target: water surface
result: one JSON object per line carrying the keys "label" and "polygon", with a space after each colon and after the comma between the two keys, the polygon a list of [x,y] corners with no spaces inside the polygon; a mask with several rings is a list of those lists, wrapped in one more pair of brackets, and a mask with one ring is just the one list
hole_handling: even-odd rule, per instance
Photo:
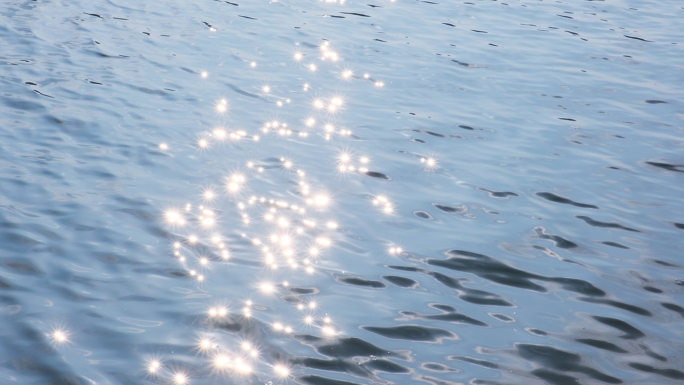
{"label": "water surface", "polygon": [[0,316],[0,383],[37,384],[315,384],[670,384],[684,381],[684,261],[684,148],[682,47],[684,8],[678,1],[372,1],[78,1],[38,0],[0,4]]}

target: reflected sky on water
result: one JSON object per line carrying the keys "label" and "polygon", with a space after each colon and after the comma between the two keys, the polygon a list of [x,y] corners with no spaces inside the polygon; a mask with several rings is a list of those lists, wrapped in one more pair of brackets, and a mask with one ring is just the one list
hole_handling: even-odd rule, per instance
{"label": "reflected sky on water", "polygon": [[684,295],[684,151],[682,47],[684,7],[677,2],[589,1],[270,1],[37,1],[0,4],[0,320],[0,383],[37,384],[444,384],[670,384],[684,381]]}

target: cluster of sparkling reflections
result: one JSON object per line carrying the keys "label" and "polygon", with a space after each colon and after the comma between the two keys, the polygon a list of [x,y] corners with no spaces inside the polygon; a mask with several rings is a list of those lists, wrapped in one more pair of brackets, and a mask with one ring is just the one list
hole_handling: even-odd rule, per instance
{"label": "cluster of sparkling reflections", "polygon": [[[180,235],[171,245],[173,256],[188,278],[203,286],[212,278],[212,266],[231,262],[231,246],[219,229],[222,216],[228,215],[218,201],[229,200],[239,221],[243,224],[241,239],[248,242],[266,270],[276,271],[284,269],[308,275],[316,275],[318,262],[325,258],[333,247],[338,224],[330,215],[331,198],[324,188],[308,179],[305,171],[297,166],[296,160],[281,156],[277,172],[287,173],[297,187],[297,199],[289,200],[258,193],[250,188],[250,180],[266,171],[268,164],[246,159],[242,168],[225,177],[224,186],[204,188],[197,200],[166,211],[163,218]],[[295,136],[305,141],[310,135],[318,135],[327,141],[335,139],[341,140],[353,136],[350,129],[338,127],[333,121],[336,115],[345,109],[344,97],[337,95],[310,100],[312,116],[304,116],[296,128],[278,120],[267,121],[250,132],[218,127],[198,138],[195,145],[199,152],[222,148],[218,144],[228,141],[258,141]],[[206,362],[212,373],[221,376],[254,376],[258,368],[270,367],[271,373],[258,372],[263,377],[287,379],[292,374],[287,362],[267,362],[261,356],[256,342],[245,340],[238,346],[230,348],[222,346],[209,334],[198,337],[195,350]],[[301,329],[324,338],[334,338],[342,333],[327,314],[319,309],[315,298],[308,298],[292,304],[301,318],[292,324],[275,319],[270,325],[273,331],[284,336],[292,335]],[[217,305],[209,307],[203,316],[207,321],[218,322],[234,317],[250,321],[258,310],[258,298],[287,291],[291,283],[284,282],[260,282],[254,286],[254,296],[236,306]],[[180,385],[191,383],[197,371],[164,364],[164,357],[153,357],[144,364],[147,375],[165,383]],[[330,167],[337,173],[368,174],[371,158],[342,150]],[[320,46],[319,62],[307,62],[303,52],[293,52],[293,60],[305,71],[314,72],[324,65],[342,60],[325,39]],[[369,203],[383,215],[394,215],[395,207],[386,195],[372,195]],[[338,76],[343,80],[370,81],[374,87],[383,88],[384,82],[372,79],[368,73],[357,75],[350,69],[342,69]],[[65,329],[55,329],[50,336],[55,345],[70,342],[70,334]],[[221,99],[216,101],[213,107],[218,114],[228,114],[229,100]],[[425,157],[419,160],[427,171],[438,166],[434,157]],[[265,83],[259,87],[263,96],[273,98],[273,88]],[[400,255],[405,251],[397,245],[388,245],[388,255]],[[279,107],[289,104],[291,99],[275,97],[274,103]],[[172,152],[174,146],[162,142],[158,146],[161,151]],[[305,95],[312,87],[306,83],[301,86]],[[211,79],[210,73],[201,71],[200,78]],[[250,61],[249,66],[255,68],[258,63]]]}

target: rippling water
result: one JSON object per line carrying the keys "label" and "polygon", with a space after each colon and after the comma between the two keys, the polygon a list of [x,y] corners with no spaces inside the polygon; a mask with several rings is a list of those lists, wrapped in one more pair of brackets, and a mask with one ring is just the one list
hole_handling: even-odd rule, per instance
{"label": "rippling water", "polygon": [[684,381],[684,124],[683,9],[682,2],[580,1],[337,1],[7,1],[0,4],[0,320],[0,383],[5,384],[313,384],[670,384]]}

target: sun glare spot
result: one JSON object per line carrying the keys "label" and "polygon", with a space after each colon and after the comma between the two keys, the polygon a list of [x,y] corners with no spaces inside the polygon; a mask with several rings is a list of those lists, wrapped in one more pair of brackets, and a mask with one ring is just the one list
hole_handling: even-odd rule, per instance
{"label": "sun glare spot", "polygon": [[260,290],[264,293],[265,293],[269,294],[274,292],[275,289],[273,285],[269,283],[262,283],[260,286]]}
{"label": "sun glare spot", "polygon": [[51,339],[56,343],[58,344],[62,344],[68,342],[68,334],[66,331],[57,329],[59,330],[54,330],[51,335]]}
{"label": "sun glare spot", "polygon": [[147,370],[150,374],[154,374],[157,373],[160,368],[161,364],[158,360],[153,360],[149,362],[149,364]]}
{"label": "sun glare spot", "polygon": [[187,375],[184,373],[179,372],[174,374],[173,379],[175,385],[185,385],[188,383],[187,380]]}
{"label": "sun glare spot", "polygon": [[317,206],[325,206],[329,203],[329,199],[327,196],[323,195],[317,195],[313,201],[313,203]]}
{"label": "sun glare spot", "polygon": [[388,253],[391,255],[399,255],[403,253],[403,249],[401,247],[393,246],[388,249]]}
{"label": "sun glare spot", "polygon": [[274,368],[275,373],[280,376],[283,377],[287,377],[289,374],[289,369],[286,367],[282,365],[275,365]]}

